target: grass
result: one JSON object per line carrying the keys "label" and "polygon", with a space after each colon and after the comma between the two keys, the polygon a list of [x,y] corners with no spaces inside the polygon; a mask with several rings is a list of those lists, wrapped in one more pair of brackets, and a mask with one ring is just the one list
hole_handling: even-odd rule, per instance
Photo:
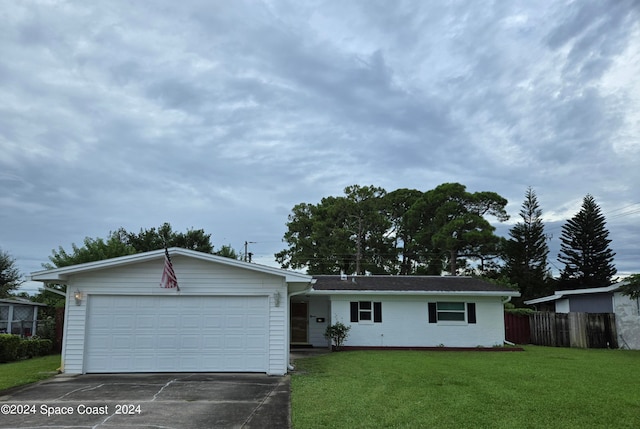
{"label": "grass", "polygon": [[31,383],[51,377],[56,374],[61,362],[60,355],[56,354],[14,362],[0,364],[0,391],[11,388]]}
{"label": "grass", "polygon": [[634,351],[557,348],[526,346],[524,352],[369,351],[342,352],[296,360],[296,371],[292,376],[292,422],[295,429],[330,428],[536,428],[543,427],[566,428],[640,428],[640,351]]}

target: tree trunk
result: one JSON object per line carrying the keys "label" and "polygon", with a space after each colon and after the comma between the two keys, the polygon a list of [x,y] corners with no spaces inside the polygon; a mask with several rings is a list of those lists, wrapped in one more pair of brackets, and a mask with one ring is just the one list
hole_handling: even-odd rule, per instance
{"label": "tree trunk", "polygon": [[455,250],[451,250],[450,253],[450,275],[455,276],[457,276],[457,251]]}

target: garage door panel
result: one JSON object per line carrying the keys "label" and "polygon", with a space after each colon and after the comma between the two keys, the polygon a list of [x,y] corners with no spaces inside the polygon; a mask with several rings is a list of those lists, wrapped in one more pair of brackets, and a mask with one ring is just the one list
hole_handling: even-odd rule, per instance
{"label": "garage door panel", "polygon": [[200,297],[178,296],[173,297],[141,296],[94,296],[89,297],[87,315],[87,338],[85,358],[85,372],[92,372],[252,371],[265,372],[267,367],[268,303],[267,297]]}
{"label": "garage door panel", "polygon": [[266,322],[266,318],[262,315],[249,315],[247,318],[247,327],[250,328],[260,328],[264,326]]}
{"label": "garage door panel", "polygon": [[156,325],[157,321],[157,317],[154,315],[143,315],[137,314],[135,322],[136,326],[143,329],[152,328]]}
{"label": "garage door panel", "polygon": [[181,350],[197,350],[201,349],[200,336],[196,335],[184,335],[180,337],[181,346],[180,344]]}
{"label": "garage door panel", "polygon": [[223,347],[224,343],[224,339],[222,335],[218,334],[219,335],[208,335],[203,338],[203,349],[209,351],[214,351],[219,350]]}
{"label": "garage door panel", "polygon": [[223,320],[222,316],[218,315],[205,315],[202,320],[203,322],[203,327],[204,329],[215,328],[219,329],[222,328],[223,324]]}
{"label": "garage door panel", "polygon": [[157,344],[155,349],[162,351],[166,354],[168,351],[172,352],[179,349],[180,346],[178,334],[170,334],[164,331],[162,337],[158,338]]}
{"label": "garage door panel", "polygon": [[123,335],[121,336],[115,336],[112,340],[112,348],[114,351],[119,350],[126,350],[130,349],[134,346],[135,342],[134,342],[132,337]]}
{"label": "garage door panel", "polygon": [[245,325],[244,324],[245,317],[241,315],[228,315],[226,319],[226,327],[229,328],[241,328]]}
{"label": "garage door panel", "polygon": [[132,365],[132,360],[130,354],[114,354],[107,360],[106,364],[112,366],[115,371],[119,372],[123,372],[128,371],[125,369]]}
{"label": "garage door panel", "polygon": [[262,335],[258,334],[253,334],[255,335],[246,335],[246,343],[247,341],[246,348],[247,350],[256,352],[257,351],[261,351],[263,347],[259,347],[260,341],[262,339]]}
{"label": "garage door panel", "polygon": [[[200,329],[201,325],[200,317],[199,316],[191,315],[186,315],[181,318],[181,328],[186,329],[192,328],[195,329]],[[195,309],[190,309],[193,310]],[[201,309],[196,309],[199,310]]]}
{"label": "garage door panel", "polygon": [[164,316],[160,317],[158,317],[158,326],[162,329],[175,329],[178,324],[178,317],[173,315],[165,314]]}
{"label": "garage door panel", "polygon": [[155,337],[150,335],[145,335],[137,334],[135,337],[136,344],[138,349],[141,350],[153,350],[156,346],[156,344]]}

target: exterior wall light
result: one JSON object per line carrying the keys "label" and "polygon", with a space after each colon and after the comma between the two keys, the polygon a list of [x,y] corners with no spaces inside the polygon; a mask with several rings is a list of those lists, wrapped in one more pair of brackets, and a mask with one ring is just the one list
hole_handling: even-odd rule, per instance
{"label": "exterior wall light", "polygon": [[281,302],[281,295],[279,291],[276,291],[274,294],[274,301],[275,307],[279,307]]}
{"label": "exterior wall light", "polygon": [[76,289],[74,293],[74,297],[75,299],[76,305],[81,305],[83,297],[83,295],[81,291],[77,289]]}

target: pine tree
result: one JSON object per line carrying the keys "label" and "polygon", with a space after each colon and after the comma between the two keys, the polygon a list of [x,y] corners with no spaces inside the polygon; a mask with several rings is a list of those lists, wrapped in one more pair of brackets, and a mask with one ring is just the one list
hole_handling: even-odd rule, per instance
{"label": "pine tree", "polygon": [[613,263],[615,253],[609,247],[611,241],[608,237],[609,233],[605,225],[605,218],[595,200],[591,195],[585,195],[581,210],[562,227],[561,246],[558,260],[565,264],[560,279],[560,287],[567,289],[601,287],[610,285],[617,271]]}
{"label": "pine tree", "polygon": [[542,221],[542,212],[539,207],[536,195],[532,189],[528,188],[520,213],[522,221],[515,224],[509,231],[510,238],[506,245],[506,263],[505,270],[510,282],[519,286],[522,301],[545,295],[548,291],[548,271],[547,258],[549,251],[544,232],[544,225]]}

